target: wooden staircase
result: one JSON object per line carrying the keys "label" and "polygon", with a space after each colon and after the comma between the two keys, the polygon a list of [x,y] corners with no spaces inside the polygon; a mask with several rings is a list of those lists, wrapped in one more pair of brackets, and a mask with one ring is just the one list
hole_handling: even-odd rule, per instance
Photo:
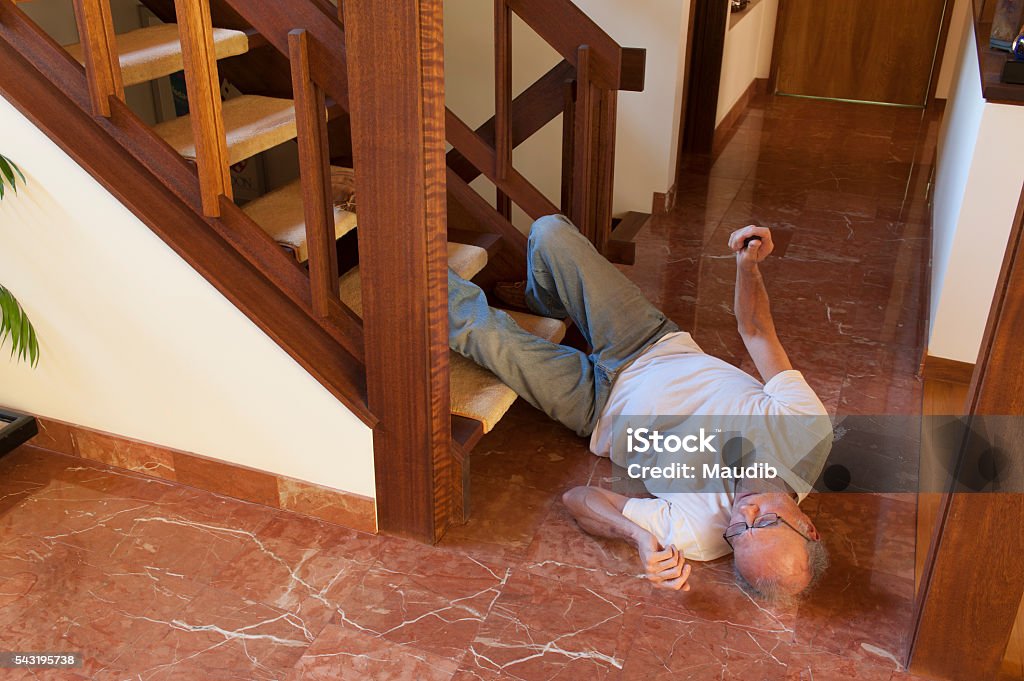
{"label": "wooden staircase", "polygon": [[[467,517],[469,451],[503,416],[517,396],[494,375],[447,349],[445,266],[481,284],[524,277],[525,237],[511,222],[513,203],[533,218],[559,211],[568,213],[599,248],[621,261],[631,261],[633,245],[612,233],[611,198],[616,90],[643,88],[643,52],[619,47],[568,0],[496,0],[496,116],[475,132],[444,107],[440,1],[424,0],[394,6],[369,0],[346,0],[342,15],[320,0],[267,3],[257,0],[142,0],[157,13],[178,21],[114,35],[107,0],[74,0],[81,42],[60,48],[10,2],[0,2],[0,58],[11,67],[0,78],[0,90],[374,430],[379,527],[384,530],[436,541],[447,525]],[[566,116],[562,204],[555,206],[512,166],[511,150],[558,115]],[[300,177],[238,207],[234,202],[228,167],[292,140],[297,142]],[[516,12],[566,59],[515,100],[511,94],[511,17]],[[148,128],[124,105],[124,87],[161,78],[185,69],[190,113]],[[272,47],[287,58],[287,75],[261,61],[276,97],[255,91],[222,101],[217,61],[232,58],[236,73],[253,44]],[[345,120],[355,169],[332,164],[328,122]],[[557,343],[565,334],[563,322],[515,313],[521,327]],[[493,204],[468,186],[481,173],[499,188]],[[394,45],[411,46],[413,59]],[[281,92],[282,76],[292,91]]]}

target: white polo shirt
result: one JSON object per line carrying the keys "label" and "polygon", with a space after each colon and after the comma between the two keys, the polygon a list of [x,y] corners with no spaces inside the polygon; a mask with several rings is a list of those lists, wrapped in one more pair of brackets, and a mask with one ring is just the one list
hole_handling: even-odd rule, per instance
{"label": "white polo shirt", "polygon": [[[813,460],[800,462],[800,478],[813,482],[824,463],[832,441],[831,423],[824,407],[798,370],[783,371],[764,384],[738,368],[703,352],[687,332],[678,332],[666,336],[636,359],[617,379],[590,440],[591,451],[600,456],[611,456],[620,466],[626,462],[613,450],[613,418],[622,415],[745,415],[765,417],[759,436],[770,441],[785,459],[785,452],[812,452]],[[675,545],[687,559],[706,561],[728,554],[731,549],[721,536],[729,522],[734,492],[730,481],[712,492],[670,492],[651,490],[655,499],[632,499],[625,505],[624,516],[653,533],[663,547]],[[798,420],[779,418],[784,416],[817,417]],[[805,487],[797,490],[801,502],[807,491]]]}

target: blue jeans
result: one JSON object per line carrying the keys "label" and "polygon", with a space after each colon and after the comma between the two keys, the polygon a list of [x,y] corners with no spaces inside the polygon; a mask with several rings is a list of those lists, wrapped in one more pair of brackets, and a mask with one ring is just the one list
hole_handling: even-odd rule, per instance
{"label": "blue jeans", "polygon": [[584,437],[593,431],[619,372],[650,345],[679,328],[656,309],[624,275],[597,252],[591,243],[562,215],[542,217],[532,225],[528,243],[527,304],[538,315],[560,319],[571,318],[593,350],[590,354],[545,340],[521,329],[506,312],[489,307],[483,290],[449,270],[449,342],[452,349],[486,367],[525,400]]}

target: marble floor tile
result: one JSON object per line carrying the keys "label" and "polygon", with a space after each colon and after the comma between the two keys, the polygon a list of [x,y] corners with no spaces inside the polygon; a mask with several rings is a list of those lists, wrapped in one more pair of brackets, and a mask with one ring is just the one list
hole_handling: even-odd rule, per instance
{"label": "marble floor tile", "polygon": [[429,653],[410,646],[389,642],[343,626],[329,625],[320,633],[315,642],[299,660],[289,674],[285,677],[285,681],[362,681],[369,678],[378,681],[402,681],[409,679],[428,681],[449,681],[460,665],[455,661]]}
{"label": "marble floor tile", "polygon": [[639,615],[639,605],[629,599],[601,594],[592,590],[569,585],[526,573],[515,572],[506,584],[470,647],[463,668],[469,671],[495,672],[522,679],[593,679],[616,678],[624,663]]}
{"label": "marble floor tile", "polygon": [[409,644],[420,650],[456,661],[461,660],[508,579],[509,569],[454,551],[431,547],[396,539],[384,539],[380,557],[354,587],[342,595],[332,622],[391,643]]}

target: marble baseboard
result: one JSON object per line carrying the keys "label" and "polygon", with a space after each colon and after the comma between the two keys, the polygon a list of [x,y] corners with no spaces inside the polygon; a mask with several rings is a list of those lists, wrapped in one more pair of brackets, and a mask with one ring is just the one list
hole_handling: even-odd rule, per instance
{"label": "marble baseboard", "polygon": [[318,518],[331,523],[370,533],[376,533],[376,502],[371,498],[195,454],[172,449],[43,417],[38,417],[39,433],[29,444],[42,448],[95,461],[249,502]]}

